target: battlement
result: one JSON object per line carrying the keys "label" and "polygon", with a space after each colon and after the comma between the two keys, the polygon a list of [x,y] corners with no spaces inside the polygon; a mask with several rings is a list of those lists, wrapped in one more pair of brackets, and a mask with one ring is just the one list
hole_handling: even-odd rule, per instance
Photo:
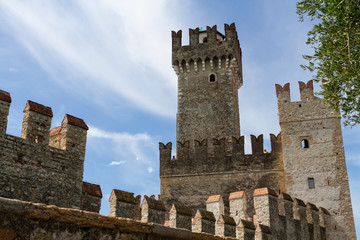
{"label": "battlement", "polygon": [[[165,211],[164,204],[161,200],[145,197],[142,205],[146,209],[141,209],[142,219],[143,222],[153,222],[159,224],[164,224],[173,228],[181,228],[190,230],[199,233],[204,232],[223,237],[231,237],[239,239],[259,239],[263,236],[271,237],[274,239],[297,239],[296,236],[300,236],[300,239],[331,239],[331,236],[337,231],[328,209],[318,207],[311,203],[306,204],[301,200],[294,198],[287,194],[282,192],[277,193],[273,190],[269,188],[258,188],[248,197],[244,191],[230,193],[229,197],[230,215],[227,215],[224,207],[225,201],[221,195],[217,195],[209,196],[206,202],[206,210],[200,209],[196,210],[177,204],[172,204],[169,213],[169,221],[165,221]],[[247,208],[254,208],[254,214],[250,216],[246,216]],[[245,201],[246,197],[253,199],[251,206]],[[125,204],[128,202],[128,198],[122,198]],[[118,212],[112,209],[111,212]],[[114,215],[118,217],[124,216]]]}
{"label": "battlement", "polygon": [[313,81],[311,80],[306,83],[299,81],[300,101],[291,102],[290,83],[287,83],[283,86],[277,84],[275,85],[277,98],[278,102],[279,118],[280,122],[287,122],[292,121],[316,119],[323,118],[340,118],[340,112],[334,112],[327,107],[324,103],[324,100],[314,95],[313,85]]}
{"label": "battlement", "polygon": [[18,137],[6,134],[7,118],[10,109],[11,97],[9,93],[0,90],[0,130],[0,151],[2,155],[0,162],[0,196],[28,201],[45,203],[64,207],[81,208],[96,211],[100,210],[101,191],[100,186],[88,183],[83,183],[83,171],[86,143],[86,136],[88,128],[83,120],[70,115],[66,114],[62,122],[61,126],[50,130],[53,113],[50,107],[31,101],[27,101],[24,111],[21,133],[21,137]]}
{"label": "battlement", "polygon": [[172,157],[172,142],[165,144],[159,142],[160,158],[160,176],[165,176],[187,174],[203,174],[208,173],[259,170],[282,169],[282,159],[281,134],[276,135],[270,133],[271,147],[271,151],[264,153],[263,140],[263,135],[256,136],[251,135],[252,154],[244,154],[244,135],[239,138],[232,137],[229,143],[225,138],[217,139],[216,138],[210,139],[187,141],[177,143],[177,157]]}
{"label": "battlement", "polygon": [[179,75],[194,72],[206,71],[224,69],[230,69],[234,71],[233,77],[238,77],[238,87],[242,86],[242,54],[234,22],[231,25],[225,24],[225,35],[217,31],[217,26],[215,25],[212,27],[207,26],[206,31],[202,31],[200,28],[193,29],[189,29],[189,45],[182,45],[182,32],[181,30],[177,32],[172,31],[172,61],[175,72]]}

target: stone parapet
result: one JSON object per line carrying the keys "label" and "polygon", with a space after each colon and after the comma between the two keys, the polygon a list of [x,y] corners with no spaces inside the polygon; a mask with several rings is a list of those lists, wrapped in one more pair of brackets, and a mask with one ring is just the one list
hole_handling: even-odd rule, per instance
{"label": "stone parapet", "polygon": [[311,80],[306,83],[299,81],[300,97],[301,101],[291,101],[290,87],[290,83],[287,83],[283,86],[277,84],[275,85],[279,112],[279,121],[281,125],[284,122],[304,121],[307,120],[329,118],[340,118],[341,116],[339,112],[332,111],[324,104],[324,100],[314,95],[313,85],[313,81]]}
{"label": "stone parapet", "polygon": [[[93,194],[90,189],[83,185],[83,173],[85,153],[87,126],[83,120],[66,114],[61,126],[50,130],[51,122],[53,114],[51,108],[41,104],[31,101],[27,101],[24,111],[21,136],[22,137],[18,137],[6,134],[7,118],[11,100],[10,94],[0,90],[0,150],[1,154],[0,169],[0,196],[4,197],[48,204],[64,207],[99,211],[101,196]],[[95,187],[101,192],[100,186],[89,184]]]}
{"label": "stone parapet", "polygon": [[169,176],[187,174],[197,174],[223,172],[245,171],[252,170],[283,170],[281,134],[276,135],[270,133],[271,146],[271,150],[264,152],[263,139],[263,135],[255,136],[251,135],[252,154],[244,154],[244,135],[239,138],[232,137],[227,143],[225,138],[219,139],[214,138],[210,139],[187,141],[177,143],[177,157],[172,156],[172,142],[165,144],[159,142],[160,160],[160,176]]}

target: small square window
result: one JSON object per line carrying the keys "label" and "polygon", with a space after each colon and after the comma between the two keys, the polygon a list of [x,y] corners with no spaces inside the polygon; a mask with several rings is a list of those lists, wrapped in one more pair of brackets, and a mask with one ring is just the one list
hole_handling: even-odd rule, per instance
{"label": "small square window", "polygon": [[315,185],[314,178],[308,178],[308,183],[309,189],[314,189],[315,187]]}

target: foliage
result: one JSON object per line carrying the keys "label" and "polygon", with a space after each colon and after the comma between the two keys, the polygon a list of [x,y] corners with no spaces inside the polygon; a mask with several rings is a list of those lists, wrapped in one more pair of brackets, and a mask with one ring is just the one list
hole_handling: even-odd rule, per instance
{"label": "foliage", "polygon": [[314,49],[314,54],[302,56],[308,61],[308,65],[302,65],[303,68],[314,72],[314,80],[318,81],[326,79],[328,82],[324,83],[321,92],[326,102],[333,110],[341,112],[345,120],[345,125],[354,125],[360,123],[360,19],[360,0],[305,0],[297,3],[297,11],[301,22],[306,14],[315,23],[311,31],[309,31],[307,43]]}

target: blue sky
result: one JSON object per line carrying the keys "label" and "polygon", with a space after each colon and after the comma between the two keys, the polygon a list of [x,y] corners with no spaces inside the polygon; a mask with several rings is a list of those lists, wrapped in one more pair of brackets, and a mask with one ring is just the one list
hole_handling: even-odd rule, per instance
{"label": "blue sky", "polygon": [[[11,92],[12,100],[7,133],[20,136],[22,111],[28,99],[52,107],[54,114],[52,127],[59,126],[65,113],[83,118],[89,126],[87,149],[84,173],[84,180],[101,185],[104,194],[101,213],[109,214],[108,197],[113,188],[129,191],[138,194],[159,194],[158,142],[176,141],[175,119],[177,92],[177,80],[171,65],[171,30],[183,30],[183,44],[188,43],[188,28],[203,27],[217,25],[219,31],[223,32],[223,24],[235,22],[243,54],[244,85],[239,91],[241,130],[246,139],[246,152],[251,153],[249,146],[249,135],[265,134],[265,147],[269,147],[269,134],[280,132],[274,83],[291,83],[291,95],[293,102],[299,99],[298,81],[309,81],[312,75],[298,67],[303,61],[302,54],[311,53],[311,49],[305,44],[307,31],[311,28],[311,22],[299,23],[295,7],[296,1],[265,0],[259,1],[234,1],[146,0],[119,1],[113,0],[91,1],[83,0],[39,1],[0,0],[0,89]],[[360,183],[360,150],[359,127],[343,129],[343,133],[354,213],[358,230],[360,226],[360,195],[356,188]]]}

